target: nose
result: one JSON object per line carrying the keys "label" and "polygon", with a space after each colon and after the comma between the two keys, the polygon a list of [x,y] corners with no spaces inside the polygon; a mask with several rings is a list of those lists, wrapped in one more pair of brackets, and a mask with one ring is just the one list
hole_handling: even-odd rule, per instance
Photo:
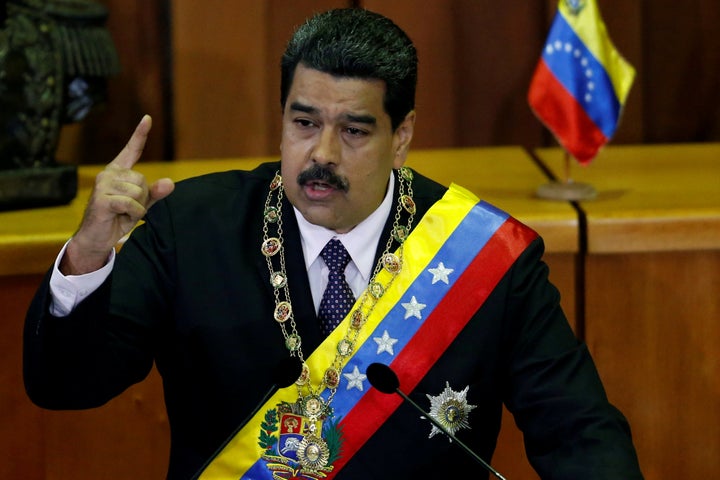
{"label": "nose", "polygon": [[322,128],[319,133],[317,139],[317,143],[314,149],[312,158],[315,163],[327,165],[337,165],[340,157],[340,149],[339,140],[332,128]]}

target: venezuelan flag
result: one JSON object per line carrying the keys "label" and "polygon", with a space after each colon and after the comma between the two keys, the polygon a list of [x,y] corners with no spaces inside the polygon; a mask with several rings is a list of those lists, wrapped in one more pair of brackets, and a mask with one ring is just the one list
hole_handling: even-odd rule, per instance
{"label": "venezuelan flag", "polygon": [[548,35],[545,47],[532,78],[528,96],[529,103],[535,114],[555,136],[564,149],[582,164],[589,163],[614,134],[635,75],[635,69],[621,57],[610,39],[595,0],[560,0],[558,10]]}

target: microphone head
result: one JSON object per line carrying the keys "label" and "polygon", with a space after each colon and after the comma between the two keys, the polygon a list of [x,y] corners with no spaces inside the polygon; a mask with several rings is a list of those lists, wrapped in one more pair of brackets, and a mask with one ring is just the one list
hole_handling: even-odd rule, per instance
{"label": "microphone head", "polygon": [[290,386],[300,377],[302,370],[302,365],[299,359],[295,357],[286,357],[277,364],[273,372],[273,383],[279,388],[284,388]]}
{"label": "microphone head", "polygon": [[392,393],[396,393],[399,387],[399,379],[393,370],[387,365],[380,363],[371,363],[366,370],[366,376],[371,385],[381,392],[389,394]]}

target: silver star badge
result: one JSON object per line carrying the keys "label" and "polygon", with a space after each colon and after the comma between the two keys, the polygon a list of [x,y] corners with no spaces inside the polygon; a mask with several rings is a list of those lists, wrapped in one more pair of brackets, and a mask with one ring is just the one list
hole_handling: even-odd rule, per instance
{"label": "silver star badge", "polygon": [[423,319],[422,318],[420,311],[425,308],[427,304],[422,304],[417,301],[415,296],[412,296],[410,302],[406,303],[402,303],[402,305],[406,310],[405,314],[404,319],[407,319],[411,317],[415,317],[419,319]]}
{"label": "silver star badge", "polygon": [[348,384],[346,389],[349,390],[353,388],[357,388],[358,390],[363,391],[363,381],[367,378],[365,374],[361,374],[356,364],[352,372],[353,373],[344,373],[343,376],[348,380]]}
{"label": "silver star badge", "polygon": [[431,268],[427,270],[433,275],[432,284],[434,284],[440,281],[444,282],[445,284],[449,284],[449,280],[448,275],[454,271],[454,269],[449,269],[444,266],[443,262],[439,262],[438,266],[435,268]]}
{"label": "silver star badge", "polygon": [[[469,386],[459,392],[452,390],[449,386],[449,382],[446,382],[446,388],[442,393],[436,396],[426,395],[431,402],[430,415],[449,432],[453,435],[459,430],[463,428],[469,429],[469,413],[477,406],[468,404],[466,398]],[[444,433],[439,429],[434,424],[428,438],[430,438],[439,433]]]}
{"label": "silver star badge", "polygon": [[390,337],[386,329],[381,337],[374,337],[373,339],[377,344],[378,346],[376,354],[378,355],[384,352],[394,355],[393,345],[399,341],[397,339]]}

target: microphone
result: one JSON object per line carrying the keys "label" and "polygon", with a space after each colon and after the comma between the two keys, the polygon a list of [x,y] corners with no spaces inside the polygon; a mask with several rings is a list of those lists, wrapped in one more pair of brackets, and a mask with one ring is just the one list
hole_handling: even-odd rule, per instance
{"label": "microphone", "polygon": [[274,382],[252,411],[215,452],[203,465],[192,478],[194,480],[198,479],[202,473],[216,456],[225,448],[230,441],[257,413],[268,400],[278,390],[292,385],[300,376],[302,372],[302,365],[298,358],[294,357],[286,357],[279,362],[271,371],[271,376]]}
{"label": "microphone", "polygon": [[506,480],[504,477],[465,444],[458,439],[438,421],[399,389],[399,379],[393,370],[387,365],[380,363],[372,363],[367,367],[366,372],[367,379],[373,387],[382,393],[388,394],[397,393],[418,411],[436,427],[464,450],[468,454],[478,462],[486,469],[496,477],[501,480]]}

